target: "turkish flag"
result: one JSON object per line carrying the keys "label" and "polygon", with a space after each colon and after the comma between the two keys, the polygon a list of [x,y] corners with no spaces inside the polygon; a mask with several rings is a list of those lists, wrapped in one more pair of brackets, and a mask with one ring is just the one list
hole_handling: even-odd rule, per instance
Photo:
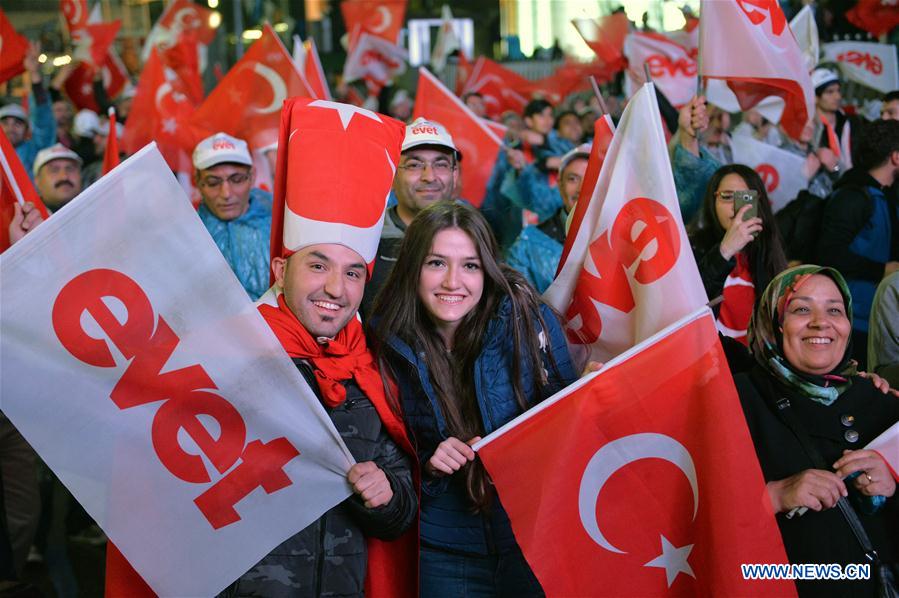
{"label": "turkish flag", "polygon": [[[97,67],[92,59],[79,64],[65,81],[64,88],[71,101],[79,109],[89,109],[99,113],[100,109],[93,94],[93,82]],[[104,88],[108,97],[115,98],[123,89],[129,78],[127,71],[110,40],[100,62],[101,76]],[[61,9],[73,39],[83,38],[83,28],[90,26],[102,25],[99,4],[88,14],[86,0],[61,0]]]}
{"label": "turkish flag", "polygon": [[471,75],[473,72],[473,65],[467,58],[463,51],[457,54],[458,63],[456,69],[456,78],[455,91],[458,96],[462,96],[470,80]]}
{"label": "turkish flag", "polygon": [[413,119],[421,117],[438,122],[446,127],[463,156],[461,169],[462,183],[461,195],[478,208],[483,200],[487,184],[503,139],[478,117],[456,96],[425,68],[419,68],[419,77]]}
{"label": "turkish flag", "polygon": [[87,25],[89,21],[89,13],[87,4],[87,0],[60,0],[60,10],[66,22],[70,34],[81,29]]}
{"label": "turkish flag", "polygon": [[629,22],[624,12],[617,12],[597,20],[582,18],[571,20],[573,24],[585,42],[595,53],[598,59],[605,65],[615,71],[623,69],[625,65],[623,50],[625,39],[629,29]]}
{"label": "turkish flag", "polygon": [[590,155],[582,184],[581,191],[570,220],[569,227],[558,266],[557,273],[561,272],[571,250],[573,244],[578,235],[587,214],[591,214],[591,221],[596,221],[598,212],[590,207],[595,194],[596,186],[606,155],[614,137],[615,127],[609,114],[605,114],[594,122],[594,132]]}
{"label": "turkish flag", "polygon": [[854,7],[847,11],[845,16],[849,22],[857,27],[870,33],[877,38],[888,33],[899,24],[899,12],[895,0],[858,0]]}
{"label": "turkish flag", "polygon": [[366,33],[383,39],[392,44],[396,44],[403,24],[407,4],[407,0],[382,0],[378,1],[366,0],[344,0],[340,5],[346,29],[349,35],[349,44],[348,51],[352,53],[362,34]]}
{"label": "turkish flag", "polygon": [[579,202],[590,201],[574,236],[569,232],[570,246],[556,278],[544,294],[544,300],[566,316],[568,340],[574,344],[589,345],[591,359],[606,361],[690,313],[708,301],[689,245],[682,220],[653,84],[646,84],[629,101],[607,153],[593,191],[585,182]]}
{"label": "turkish flag", "polygon": [[27,39],[16,31],[2,9],[0,9],[0,51],[0,84],[25,71],[23,62],[29,47]]}
{"label": "turkish flag", "polygon": [[114,107],[109,109],[109,117],[107,141],[102,166],[102,174],[106,174],[118,165],[120,161],[120,157],[116,121],[116,115]]}
{"label": "turkish flag", "polygon": [[74,46],[73,59],[95,66],[103,64],[107,52],[113,43],[121,25],[121,21],[117,20],[109,23],[90,23],[79,29],[71,32]]}
{"label": "turkish flag", "polygon": [[797,197],[800,191],[808,187],[808,177],[805,171],[806,159],[774,146],[758,140],[747,134],[740,134],[732,136],[731,145],[734,163],[744,164],[757,171],[764,182],[773,212],[777,212],[788,203]]}
{"label": "turkish flag", "polygon": [[706,307],[666,329],[580,383],[575,383],[474,446],[497,490],[520,547],[548,596],[574,596],[595,593],[614,596],[795,596],[793,582],[743,580],[741,563],[788,563],[747,426],[710,311]]}
{"label": "turkish flag", "polygon": [[652,81],[671,103],[674,107],[679,107],[689,102],[696,92],[697,82],[697,64],[687,49],[663,35],[652,33],[634,32],[627,36],[624,46],[624,52],[630,66],[627,72],[626,82],[628,87],[627,94],[629,98],[644,82],[645,76],[643,70],[643,64],[648,66]]}
{"label": "turkish flag", "polygon": [[702,17],[700,23],[701,74],[704,78],[725,80],[736,95],[742,110],[748,110],[768,96],[775,95],[784,99],[785,107],[780,123],[791,137],[798,138],[807,121],[814,116],[814,90],[802,53],[777,0],[737,0],[731,1],[703,0],[701,4]]}
{"label": "turkish flag", "polygon": [[265,147],[277,140],[281,108],[285,100],[292,97],[312,97],[304,78],[279,38],[269,24],[263,27],[262,37],[255,42],[225,76],[195,112],[189,122],[199,130],[198,142],[202,137],[222,131],[246,141],[254,149]]}
{"label": "turkish flag", "polygon": [[126,153],[133,154],[151,141],[156,141],[159,150],[172,170],[179,172],[190,172],[192,168],[190,154],[196,142],[187,123],[195,108],[188,95],[186,88],[174,72],[163,65],[157,53],[153,51],[142,72],[131,108],[131,115],[124,130],[122,143]]}
{"label": "turkish flag", "polygon": [[49,212],[39,197],[35,188],[12,145],[4,133],[0,132],[0,253],[10,247],[9,230],[9,225],[14,215],[14,205],[32,202],[37,208],[45,220],[49,217]]}
{"label": "turkish flag", "polygon": [[579,91],[590,90],[589,77],[595,77],[599,83],[610,81],[616,74],[598,60],[591,63],[580,63],[568,60],[562,65],[556,68],[551,75],[529,83],[527,90],[530,95],[542,97],[555,104],[559,104],[569,95]]}
{"label": "turkish flag", "polygon": [[332,100],[332,98],[325,73],[321,64],[314,38],[309,37],[305,42],[301,42],[299,36],[294,36],[294,49],[293,58],[298,67],[304,74],[310,92],[318,99]]}
{"label": "turkish flag", "polygon": [[498,117],[504,112],[508,110],[521,114],[529,100],[532,82],[511,70],[483,56],[479,56],[474,65],[468,82],[463,90],[463,94],[470,92],[476,92],[482,95],[484,100],[487,116],[494,118]]}
{"label": "turkish flag", "polygon": [[189,0],[175,0],[168,4],[151,30],[143,47],[141,58],[145,61],[149,59],[150,51],[155,47],[162,55],[180,44],[186,35],[191,35],[201,44],[208,45],[215,38],[216,28],[211,25],[210,17],[215,12]]}

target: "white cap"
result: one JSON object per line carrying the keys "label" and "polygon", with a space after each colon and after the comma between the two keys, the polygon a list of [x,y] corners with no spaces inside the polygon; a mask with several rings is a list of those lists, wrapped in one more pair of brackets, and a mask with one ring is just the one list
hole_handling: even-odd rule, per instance
{"label": "white cap", "polygon": [[825,87],[830,84],[835,82],[839,83],[840,80],[838,74],[831,70],[824,68],[817,68],[812,73],[811,77],[815,92],[817,94]]}
{"label": "white cap", "polygon": [[[108,136],[109,132],[109,128],[110,120],[104,120],[99,124],[97,128],[96,133],[103,136]],[[120,122],[116,122],[116,137],[121,139],[123,132],[123,126]]]}
{"label": "white cap", "polygon": [[461,154],[455,145],[452,137],[444,126],[434,121],[430,121],[420,116],[417,120],[406,126],[404,139],[402,145],[401,151],[404,152],[415,147],[426,145],[446,147],[454,151],[461,158]]}
{"label": "white cap", "polygon": [[58,143],[38,152],[33,165],[33,172],[36,177],[39,172],[41,167],[51,161],[58,159],[66,159],[74,161],[80,166],[83,162],[80,156],[73,151],[59,143]]}
{"label": "white cap", "polygon": [[14,117],[28,124],[28,119],[27,114],[22,106],[18,104],[8,104],[0,108],[0,119],[8,117]]}
{"label": "white cap", "polygon": [[399,89],[393,96],[390,101],[389,107],[393,107],[403,102],[410,102],[411,100],[409,93],[404,89]]}
{"label": "white cap", "polygon": [[201,141],[196,147],[192,156],[193,165],[198,170],[203,170],[222,163],[234,163],[252,166],[252,159],[246,142],[221,132],[219,132]]}
{"label": "white cap", "polygon": [[571,150],[561,157],[559,171],[560,173],[574,160],[578,158],[589,159],[590,153],[592,149],[592,143],[584,143]]}
{"label": "white cap", "polygon": [[77,136],[84,137],[91,137],[99,130],[100,122],[99,117],[97,113],[88,109],[81,109],[76,115],[74,121],[74,131]]}

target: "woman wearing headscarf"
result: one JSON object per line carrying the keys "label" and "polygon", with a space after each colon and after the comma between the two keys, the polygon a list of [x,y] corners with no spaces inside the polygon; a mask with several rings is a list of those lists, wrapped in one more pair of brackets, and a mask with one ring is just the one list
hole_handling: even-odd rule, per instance
{"label": "woman wearing headscarf", "polygon": [[[838,270],[804,264],[778,274],[766,288],[753,315],[749,332],[750,344],[756,363],[752,370],[734,377],[790,563],[870,563],[839,507],[835,508],[840,497],[848,497],[882,561],[895,564],[899,534],[895,476],[879,453],[862,448],[899,419],[899,398],[876,389],[871,381],[859,376],[851,355],[851,294]],[[854,581],[796,581],[800,595],[873,595],[876,586],[873,579]]]}

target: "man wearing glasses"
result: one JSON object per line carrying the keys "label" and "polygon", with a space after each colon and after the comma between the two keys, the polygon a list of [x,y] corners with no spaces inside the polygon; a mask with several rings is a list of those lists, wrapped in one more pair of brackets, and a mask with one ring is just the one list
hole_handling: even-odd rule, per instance
{"label": "man wearing glasses", "polygon": [[272,204],[272,195],[252,186],[256,176],[246,142],[223,133],[218,133],[201,141],[194,150],[195,183],[202,197],[198,214],[238,279],[252,299],[256,300],[269,288],[270,238]]}
{"label": "man wearing glasses", "polygon": [[460,161],[462,157],[447,129],[439,123],[420,117],[406,127],[405,135],[401,150],[401,156],[392,187],[397,203],[386,210],[378,251],[371,278],[366,287],[360,311],[367,315],[376,295],[391,271],[407,227],[419,211],[437,201],[456,198],[460,185]]}

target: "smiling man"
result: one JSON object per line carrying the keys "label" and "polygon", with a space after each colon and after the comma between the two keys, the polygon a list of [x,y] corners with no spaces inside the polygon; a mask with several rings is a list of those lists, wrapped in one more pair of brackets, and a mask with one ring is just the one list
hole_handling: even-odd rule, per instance
{"label": "smiling man", "polygon": [[223,133],[218,133],[201,141],[194,150],[195,183],[202,197],[202,202],[198,214],[241,284],[253,300],[259,298],[269,286],[269,243],[271,223],[272,195],[253,186],[256,175],[246,142]]}
{"label": "smiling man", "polygon": [[34,163],[35,186],[42,201],[51,212],[56,212],[81,192],[82,188],[81,168],[82,160],[76,153],[60,144],[56,144],[37,153]]}

